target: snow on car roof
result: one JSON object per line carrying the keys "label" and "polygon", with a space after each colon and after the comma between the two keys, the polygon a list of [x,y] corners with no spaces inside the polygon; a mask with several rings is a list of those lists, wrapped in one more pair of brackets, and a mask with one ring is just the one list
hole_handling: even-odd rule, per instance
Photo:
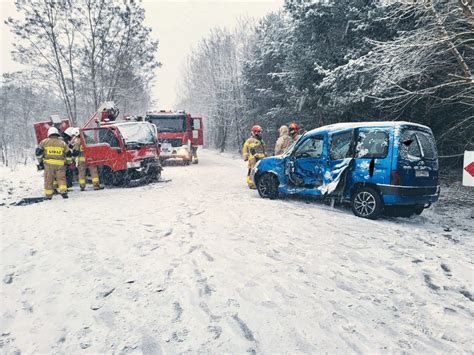
{"label": "snow on car roof", "polygon": [[113,125],[118,126],[122,126],[136,124],[144,124],[142,123],[148,124],[148,122],[144,121],[110,121],[108,122],[102,123],[101,127],[102,126]]}
{"label": "snow on car roof", "polygon": [[427,126],[421,125],[416,123],[404,121],[373,121],[371,122],[353,122],[337,123],[316,128],[308,132],[308,134],[325,132],[326,131],[337,131],[341,130],[357,128],[366,127],[397,127],[406,125],[415,126],[422,128],[428,128]]}

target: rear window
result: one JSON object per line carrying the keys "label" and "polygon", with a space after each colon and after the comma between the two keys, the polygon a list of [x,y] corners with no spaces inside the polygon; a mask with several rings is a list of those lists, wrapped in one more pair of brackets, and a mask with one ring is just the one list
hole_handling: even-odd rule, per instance
{"label": "rear window", "polygon": [[429,133],[421,131],[415,130],[403,130],[400,140],[400,152],[399,154],[402,159],[409,160],[416,160],[425,159],[432,160],[437,159],[437,153],[435,141],[433,136]]}
{"label": "rear window", "polygon": [[368,131],[360,131],[358,135],[356,147],[356,158],[386,158],[388,150],[388,145],[389,137],[387,132],[382,130],[372,130]]}

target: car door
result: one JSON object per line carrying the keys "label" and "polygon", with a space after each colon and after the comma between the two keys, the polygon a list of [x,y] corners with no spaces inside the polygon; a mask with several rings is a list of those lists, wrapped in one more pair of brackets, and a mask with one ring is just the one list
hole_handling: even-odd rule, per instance
{"label": "car door", "polygon": [[324,168],[326,164],[326,158],[324,152],[324,136],[312,136],[305,139],[298,146],[292,154],[292,158],[294,162],[294,173],[298,178],[301,183],[299,184],[309,187],[319,187],[323,182]]}
{"label": "car door", "polygon": [[84,153],[87,165],[108,166],[112,168],[113,170],[120,169],[117,165],[121,160],[122,148],[120,144],[120,141],[116,134],[116,130],[110,127],[105,128],[99,128],[81,129],[81,142],[84,148]]}
{"label": "car door", "polygon": [[330,194],[338,190],[342,179],[342,185],[344,185],[346,180],[347,175],[346,173],[350,167],[352,160],[353,160],[354,130],[352,129],[330,134],[329,139],[329,158],[327,162],[323,181],[324,185],[321,189],[323,194]]}
{"label": "car door", "polygon": [[193,145],[203,145],[203,135],[202,118],[198,117],[193,117],[191,118],[192,128],[191,126],[192,132],[192,138],[191,140]]}
{"label": "car door", "polygon": [[357,129],[356,135],[354,161],[354,168],[352,172],[353,179],[358,181],[385,184],[390,183],[391,157],[390,132],[388,128],[366,127]]}
{"label": "car door", "polygon": [[435,139],[430,131],[423,130],[416,127],[407,127],[402,129],[399,137],[400,141],[397,163],[397,169],[400,175],[400,185],[405,186],[438,186],[438,159]]}

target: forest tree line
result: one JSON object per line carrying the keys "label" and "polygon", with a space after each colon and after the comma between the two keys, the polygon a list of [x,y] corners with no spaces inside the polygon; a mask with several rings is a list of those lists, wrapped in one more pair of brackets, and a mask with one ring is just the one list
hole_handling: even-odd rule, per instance
{"label": "forest tree line", "polygon": [[200,42],[187,61],[180,89],[180,106],[206,118],[206,140],[209,145],[222,151],[239,149],[254,123],[264,127],[264,136],[271,150],[280,125],[296,121],[306,130],[332,123],[350,121],[405,120],[428,125],[437,137],[439,155],[460,155],[465,150],[472,150],[474,142],[474,13],[469,1],[461,0],[387,1],[367,0],[329,0],[318,2],[306,0],[286,0],[281,11],[270,14],[256,23],[243,19],[235,29],[216,29]]}
{"label": "forest tree line", "polygon": [[151,29],[144,25],[145,11],[139,2],[132,0],[117,1],[111,0],[70,0],[66,1],[46,0],[16,0],[15,4],[19,15],[17,19],[9,18],[6,23],[16,38],[12,55],[15,61],[26,65],[24,71],[4,74],[0,83],[0,98],[1,102],[0,117],[0,159],[4,165],[23,160],[32,155],[30,150],[36,143],[33,134],[32,122],[47,120],[51,114],[59,114],[63,117],[68,117],[75,126],[82,124],[98,107],[103,101],[118,101],[123,113],[139,112],[150,105],[150,91],[155,69],[160,66],[155,56],[159,44],[150,35]]}

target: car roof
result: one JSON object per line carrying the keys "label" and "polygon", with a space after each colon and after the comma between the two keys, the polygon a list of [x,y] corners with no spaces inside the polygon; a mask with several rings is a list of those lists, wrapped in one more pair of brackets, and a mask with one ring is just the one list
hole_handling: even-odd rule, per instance
{"label": "car roof", "polygon": [[429,129],[428,127],[423,125],[411,122],[403,121],[374,121],[370,122],[353,122],[337,123],[329,125],[318,127],[306,133],[309,134],[313,134],[340,131],[351,129],[369,127],[377,128],[384,127],[416,126],[420,128]]}
{"label": "car roof", "polygon": [[146,116],[186,116],[186,113],[182,112],[147,112]]}
{"label": "car roof", "polygon": [[148,122],[144,121],[112,121],[108,122],[101,124],[101,127],[112,126],[124,126],[138,124],[148,124]]}

